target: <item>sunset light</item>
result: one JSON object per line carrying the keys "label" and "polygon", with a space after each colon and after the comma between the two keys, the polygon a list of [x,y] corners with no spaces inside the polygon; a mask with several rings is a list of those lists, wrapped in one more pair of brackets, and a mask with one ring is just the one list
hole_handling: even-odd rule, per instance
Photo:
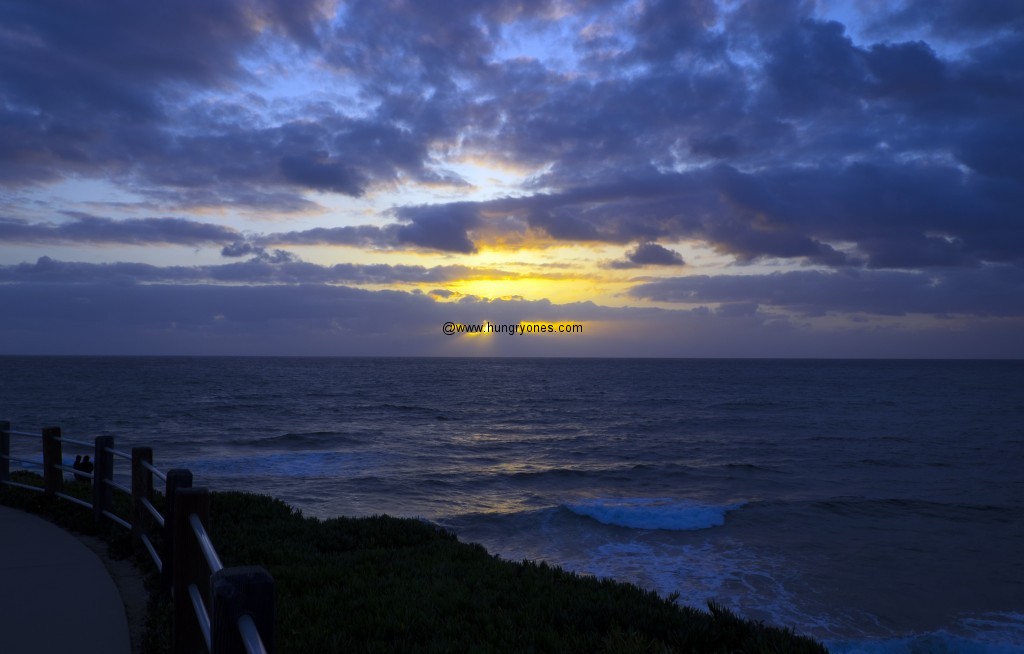
{"label": "sunset light", "polygon": [[[150,20],[142,7],[121,15],[100,5],[70,5],[59,20],[36,8],[7,12],[2,116],[8,136],[0,169],[0,300],[17,318],[0,325],[1,342],[11,352],[59,351],[272,354],[452,353],[453,345],[435,334],[437,320],[473,321],[480,303],[500,307],[502,321],[541,319],[649,323],[657,327],[576,338],[564,355],[679,356],[928,356],[984,357],[1022,354],[1024,278],[1020,264],[1018,125],[1019,75],[1011,53],[1017,29],[1007,13],[1000,29],[951,9],[930,19],[899,3],[883,9],[854,2],[783,3],[776,22],[766,21],[752,2],[471,3],[439,10],[430,2],[303,2],[286,8],[260,0],[199,18],[184,6],[166,26]],[[374,332],[324,340],[324,325],[375,324]],[[19,309],[29,299],[63,310],[58,322]],[[174,347],[156,335],[171,321],[177,325]],[[142,286],[154,311],[136,310]],[[83,25],[81,38],[68,39],[65,24]],[[953,15],[969,28],[946,28]]]}

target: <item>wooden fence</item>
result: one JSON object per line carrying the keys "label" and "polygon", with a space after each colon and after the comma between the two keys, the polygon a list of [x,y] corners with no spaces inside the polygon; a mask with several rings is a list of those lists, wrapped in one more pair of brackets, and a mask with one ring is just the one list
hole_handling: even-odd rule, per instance
{"label": "wooden fence", "polygon": [[[224,567],[205,528],[209,521],[209,490],[192,486],[192,473],[186,469],[172,469],[165,473],[154,466],[151,447],[132,447],[130,454],[115,449],[113,435],[96,436],[94,443],[63,437],[59,427],[44,428],[38,433],[11,430],[9,422],[0,421],[0,486],[18,487],[60,498],[91,510],[97,523],[108,520],[130,531],[134,543],[148,552],[173,602],[173,653],[180,654],[207,652],[211,654],[273,653],[274,596],[271,574],[259,566]],[[38,468],[38,461],[11,456],[10,437],[41,439],[43,487],[20,483],[10,478],[10,462]],[[92,452],[94,470],[89,472],[64,464],[62,447],[66,444]],[[90,481],[93,501],[87,502],[64,492],[65,472]],[[131,501],[131,521],[114,514],[114,490],[127,494]],[[131,488],[114,481],[114,466],[117,459],[131,462]],[[166,510],[162,514],[154,504],[154,477],[165,483]]]}

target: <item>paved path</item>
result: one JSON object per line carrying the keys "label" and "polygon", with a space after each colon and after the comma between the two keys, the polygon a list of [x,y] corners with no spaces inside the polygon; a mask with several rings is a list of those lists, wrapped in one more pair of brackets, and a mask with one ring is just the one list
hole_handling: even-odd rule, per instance
{"label": "paved path", "polygon": [[18,510],[0,506],[0,651],[4,654],[131,654],[127,619],[121,596],[106,569],[95,553],[69,533],[38,517]]}

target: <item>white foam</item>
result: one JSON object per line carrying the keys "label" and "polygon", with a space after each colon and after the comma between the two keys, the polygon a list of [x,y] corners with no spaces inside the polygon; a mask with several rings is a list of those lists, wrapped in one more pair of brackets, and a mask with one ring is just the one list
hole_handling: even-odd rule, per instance
{"label": "white foam", "polygon": [[354,452],[316,451],[303,450],[266,453],[255,453],[251,456],[243,457],[198,458],[183,464],[194,472],[215,477],[281,477],[299,479],[333,477],[343,474],[371,474],[382,467],[383,457],[373,453]]}
{"label": "white foam", "polygon": [[574,513],[591,518],[604,524],[639,529],[686,531],[710,528],[724,524],[726,512],[739,508],[743,504],[715,505],[701,504],[686,500],[677,500],[666,498],[621,498],[619,499],[596,499],[564,504],[566,508]]}
{"label": "white foam", "polygon": [[666,597],[675,595],[679,604],[702,610],[711,599],[742,616],[783,626],[800,626],[800,633],[819,632],[828,633],[831,618],[809,612],[801,604],[802,594],[790,588],[787,562],[768,554],[750,549],[737,542],[671,544],[665,540],[667,532],[637,532],[628,540],[602,543],[588,547],[573,558],[563,558],[554,562],[581,573],[633,583]]}
{"label": "white foam", "polygon": [[1024,651],[1024,614],[1016,612],[989,612],[970,615],[960,617],[957,624],[958,628],[979,638],[996,642],[1015,642],[1020,644],[1020,649]]}
{"label": "white foam", "polygon": [[840,654],[946,654],[954,652],[968,654],[1019,654],[1024,652],[1024,615],[1012,612],[991,612],[960,617],[948,630],[944,629],[931,632],[896,638],[853,640],[838,640],[825,643],[831,651]]}

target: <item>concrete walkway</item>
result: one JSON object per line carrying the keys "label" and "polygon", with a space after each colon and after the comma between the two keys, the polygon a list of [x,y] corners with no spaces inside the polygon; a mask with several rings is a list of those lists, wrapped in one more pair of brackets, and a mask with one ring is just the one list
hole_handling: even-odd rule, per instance
{"label": "concrete walkway", "polygon": [[36,516],[0,505],[0,652],[7,654],[130,654],[131,648],[124,604],[115,584],[97,555],[71,534]]}

